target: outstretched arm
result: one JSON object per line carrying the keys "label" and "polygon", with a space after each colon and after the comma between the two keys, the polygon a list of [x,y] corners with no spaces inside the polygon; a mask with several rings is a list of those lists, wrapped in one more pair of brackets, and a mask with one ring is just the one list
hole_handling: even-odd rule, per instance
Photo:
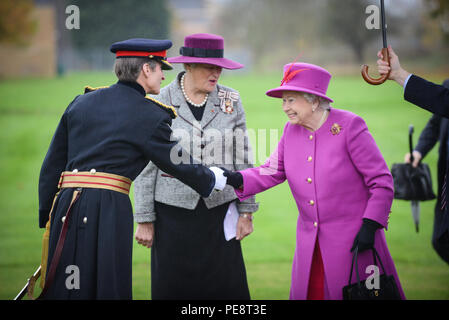
{"label": "outstretched arm", "polygon": [[[404,96],[405,100],[431,112],[447,118],[449,118],[449,89],[441,85],[438,85],[412,74],[402,68],[398,57],[390,46],[388,49],[390,57],[390,66],[385,62],[381,60],[377,61],[379,74],[384,74],[391,70],[389,78],[404,87]],[[382,59],[382,55],[379,51],[378,56]]]}
{"label": "outstretched arm", "polygon": [[161,121],[153,132],[153,134],[147,143],[145,151],[147,158],[163,171],[173,176],[193,189],[203,197],[208,197],[214,188],[222,191],[226,183],[226,179],[222,174],[222,170],[214,167],[210,169],[202,165],[194,164],[190,156],[188,163],[184,163],[177,155],[184,152],[178,142],[170,140],[172,131],[170,125],[170,119],[167,117]]}
{"label": "outstretched arm", "polygon": [[276,149],[262,166],[254,168],[249,168],[238,172],[241,174],[243,182],[241,188],[236,188],[235,191],[240,200],[242,201],[248,198],[275,186],[285,181],[286,177],[284,169],[284,144],[285,134],[288,124],[284,127],[284,133]]}

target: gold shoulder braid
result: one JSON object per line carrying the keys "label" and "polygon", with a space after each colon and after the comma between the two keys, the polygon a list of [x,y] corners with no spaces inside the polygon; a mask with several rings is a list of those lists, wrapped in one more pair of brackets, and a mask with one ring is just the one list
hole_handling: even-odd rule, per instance
{"label": "gold shoulder braid", "polygon": [[94,87],[96,88],[89,86],[85,86],[84,89],[84,94],[100,89],[107,88],[110,86],[106,86]]}
{"label": "gold shoulder braid", "polygon": [[170,114],[171,118],[174,119],[177,117],[177,113],[174,107],[172,106],[167,105],[153,98],[146,96],[146,100],[147,99],[151,101],[159,106],[160,106],[166,111]]}

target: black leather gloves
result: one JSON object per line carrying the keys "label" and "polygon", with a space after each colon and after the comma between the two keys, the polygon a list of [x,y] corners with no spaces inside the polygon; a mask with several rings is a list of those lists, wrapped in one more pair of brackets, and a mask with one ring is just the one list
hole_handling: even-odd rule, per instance
{"label": "black leather gloves", "polygon": [[221,168],[224,172],[223,174],[226,178],[227,176],[227,184],[230,185],[236,189],[241,189],[243,185],[243,176],[238,172],[236,172],[230,171],[222,167]]}
{"label": "black leather gloves", "polygon": [[373,248],[374,246],[375,233],[377,229],[384,227],[375,221],[365,218],[364,217],[363,223],[359,231],[354,240],[353,247],[352,245],[351,252],[353,252],[357,246],[358,248],[358,253]]}

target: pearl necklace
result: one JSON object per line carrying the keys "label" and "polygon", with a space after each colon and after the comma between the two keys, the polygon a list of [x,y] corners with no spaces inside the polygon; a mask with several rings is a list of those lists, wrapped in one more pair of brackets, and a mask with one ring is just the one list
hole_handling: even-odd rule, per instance
{"label": "pearl necklace", "polygon": [[184,73],[181,78],[180,83],[182,92],[187,102],[195,107],[203,107],[206,103],[208,98],[208,94],[207,93],[203,101],[199,104],[194,103],[187,95],[185,91],[184,84],[185,73]]}

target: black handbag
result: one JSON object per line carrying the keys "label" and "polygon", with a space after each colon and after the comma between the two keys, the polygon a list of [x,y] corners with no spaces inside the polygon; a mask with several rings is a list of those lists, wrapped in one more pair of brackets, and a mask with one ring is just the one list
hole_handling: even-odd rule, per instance
{"label": "black handbag", "polygon": [[423,201],[435,199],[435,195],[432,188],[432,182],[430,170],[428,165],[423,163],[419,163],[418,167],[414,168],[411,164],[413,161],[413,147],[412,143],[413,127],[412,124],[409,129],[409,144],[411,163],[397,163],[393,164],[391,170],[394,182],[394,199]]}
{"label": "black handbag", "polygon": [[[357,258],[358,254],[358,247],[356,247],[353,254],[350,274],[347,286],[343,287],[343,300],[399,300],[401,299],[395,279],[392,275],[387,275],[381,260],[375,248],[372,248],[374,265],[377,265],[377,258],[382,268],[383,274],[379,276],[379,288],[368,289],[366,285],[366,280],[360,281]],[[355,263],[357,283],[351,284],[352,274]]]}

